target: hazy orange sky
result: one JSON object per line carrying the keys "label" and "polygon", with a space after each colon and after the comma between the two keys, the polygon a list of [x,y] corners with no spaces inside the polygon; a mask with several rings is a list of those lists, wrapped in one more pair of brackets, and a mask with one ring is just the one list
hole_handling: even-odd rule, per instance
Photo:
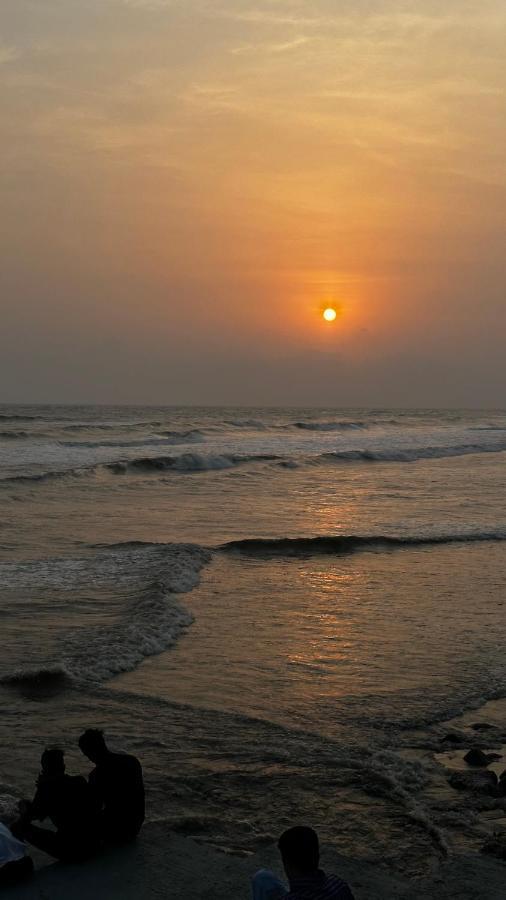
{"label": "hazy orange sky", "polygon": [[[2,0],[0,16],[1,141],[0,146],[1,245],[0,400],[10,401],[371,405],[505,406],[506,394],[506,211],[506,5],[503,0],[389,2],[353,0]],[[336,303],[343,311],[334,324],[324,324],[320,308]]]}

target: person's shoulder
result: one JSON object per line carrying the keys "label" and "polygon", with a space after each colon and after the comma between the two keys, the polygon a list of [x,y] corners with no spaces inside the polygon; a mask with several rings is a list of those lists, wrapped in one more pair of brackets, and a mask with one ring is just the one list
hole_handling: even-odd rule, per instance
{"label": "person's shoulder", "polygon": [[111,754],[112,759],[110,760],[116,765],[121,766],[125,768],[133,768],[137,769],[141,767],[138,759],[134,756],[125,752],[119,751]]}
{"label": "person's shoulder", "polygon": [[65,777],[67,777],[72,785],[77,788],[79,787],[83,787],[87,788],[88,784],[86,778],[82,775],[69,775]]}
{"label": "person's shoulder", "polygon": [[326,876],[326,892],[325,897],[331,900],[353,900],[353,895],[349,886],[348,883],[336,875],[330,874]]}
{"label": "person's shoulder", "polygon": [[349,886],[344,880],[333,874],[328,875],[320,871],[319,877],[303,884],[294,885],[292,889],[285,896],[284,900],[355,900]]}

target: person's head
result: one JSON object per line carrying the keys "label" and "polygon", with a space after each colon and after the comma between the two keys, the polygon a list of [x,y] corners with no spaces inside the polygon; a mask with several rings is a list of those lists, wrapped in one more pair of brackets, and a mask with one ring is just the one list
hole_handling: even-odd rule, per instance
{"label": "person's head", "polygon": [[278,842],[278,846],[281,856],[284,868],[288,878],[296,876],[310,875],[318,870],[319,860],[319,843],[317,834],[313,829],[307,826],[295,826],[285,831],[281,836]]}
{"label": "person's head", "polygon": [[105,756],[108,752],[107,747],[102,730],[98,729],[88,729],[79,737],[79,746],[84,755],[93,762],[97,762]]}
{"label": "person's head", "polygon": [[64,751],[58,748],[46,748],[42,754],[41,759],[41,768],[44,775],[51,776],[62,775],[65,771]]}

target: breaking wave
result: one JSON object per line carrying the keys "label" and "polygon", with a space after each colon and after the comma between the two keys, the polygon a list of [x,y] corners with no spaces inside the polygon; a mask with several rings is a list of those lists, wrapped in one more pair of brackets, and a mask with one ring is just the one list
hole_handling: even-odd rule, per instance
{"label": "breaking wave", "polygon": [[107,464],[106,468],[116,474],[139,471],[146,472],[156,471],[161,472],[169,471],[182,472],[199,472],[225,469],[250,463],[275,461],[281,459],[276,455],[264,454],[255,455],[211,454],[204,455],[196,453],[186,453],[178,456],[147,457],[121,461]]}
{"label": "breaking wave", "polygon": [[55,430],[67,432],[92,431],[117,431],[125,430],[130,431],[138,428],[161,427],[163,423],[146,421],[142,422],[125,422],[119,421],[115,423],[82,422],[63,425],[54,424]]}
{"label": "breaking wave", "polygon": [[38,667],[28,666],[6,674],[0,679],[2,683],[20,689],[63,689],[70,683],[100,683],[120,673],[134,669],[146,657],[160,653],[172,645],[193,620],[191,613],[175,599],[175,595],[189,592],[199,583],[200,571],[211,559],[211,552],[197,545],[183,544],[144,544],[134,542],[99,549],[96,556],[28,563],[23,566],[12,564],[3,565],[3,576],[14,578],[18,587],[29,591],[32,584],[36,589],[72,591],[91,581],[96,588],[104,588],[113,605],[104,612],[113,616],[111,624],[86,625],[86,615],[62,638],[50,664]]}
{"label": "breaking wave", "polygon": [[313,555],[343,555],[366,550],[399,549],[405,548],[506,540],[506,529],[503,530],[468,532],[433,535],[394,536],[384,535],[329,535],[301,538],[253,538],[230,541],[222,545],[219,549],[226,552],[258,557],[288,556],[295,557]]}
{"label": "breaking wave", "polygon": [[187,593],[198,585],[201,569],[210,562],[211,556],[209,551],[195,545],[167,545],[160,547],[155,546],[126,548],[127,552],[134,553],[133,563],[134,569],[139,555],[155,580],[146,586],[126,609],[119,620],[110,626],[100,626],[75,630],[65,640],[65,668],[74,679],[82,680],[103,681],[119,673],[133,669],[146,657],[159,653],[171,646],[193,621],[191,613],[181,604],[174,599],[175,594]]}
{"label": "breaking wave", "polygon": [[368,423],[360,421],[356,422],[346,421],[337,421],[307,422],[301,421],[292,423],[287,427],[291,427],[302,430],[326,432],[349,430],[356,430],[365,429],[369,427]]}
{"label": "breaking wave", "polygon": [[[107,472],[117,475],[140,473],[196,473],[221,470],[260,463],[275,463],[278,467],[288,470],[302,467],[328,464],[397,462],[408,463],[426,459],[441,459],[472,454],[499,453],[506,451],[506,440],[498,438],[488,442],[447,446],[395,447],[368,449],[333,450],[313,455],[302,454],[282,455],[274,453],[255,453],[245,454],[225,452],[206,453],[186,452],[179,455],[145,456],[118,459],[110,462],[99,462],[76,467],[28,474],[10,475],[0,479],[0,484],[45,482],[53,479],[76,478]],[[171,432],[172,437],[162,439],[164,444],[199,443],[203,440],[202,432],[196,430],[188,432]],[[122,442],[76,443],[75,446],[122,448],[128,445]],[[156,443],[161,439],[155,438],[140,442],[131,442],[135,446]]]}
{"label": "breaking wave", "polygon": [[354,462],[358,461],[369,462],[412,462],[424,459],[433,459],[462,456],[463,455],[502,452],[506,450],[506,442],[496,441],[490,443],[472,444],[463,444],[451,446],[436,446],[401,448],[369,449],[340,450],[327,452],[316,458],[316,462]]}
{"label": "breaking wave", "polygon": [[198,429],[186,432],[163,432],[164,436],[133,440],[115,440],[111,441],[107,440],[101,441],[59,441],[60,446],[75,448],[118,448],[150,446],[162,446],[195,443],[201,443],[205,441],[205,436]]}
{"label": "breaking wave", "polygon": [[472,431],[485,432],[502,432],[506,431],[506,426],[502,425],[486,425],[482,426],[476,426],[468,429]]}
{"label": "breaking wave", "polygon": [[[302,430],[327,432],[347,430],[355,430],[368,428],[370,424],[376,424],[375,422],[369,423],[362,421],[351,421],[347,420],[329,421],[298,421],[281,424],[270,423],[254,419],[233,419],[224,421],[224,425],[238,429],[242,429],[264,431],[273,431]],[[388,424],[395,424],[391,422]]]}
{"label": "breaking wave", "polygon": [[16,475],[0,479],[0,484],[22,483],[33,484],[46,482],[54,480],[92,476],[100,472],[108,471],[116,475],[121,475],[131,473],[156,473],[173,472],[183,474],[222,470],[251,463],[283,461],[281,457],[269,454],[250,455],[185,453],[178,456],[164,456],[142,457],[61,470],[30,474]]}
{"label": "breaking wave", "polygon": [[0,414],[0,421],[40,421],[44,421],[46,417],[35,415],[9,414]]}
{"label": "breaking wave", "polygon": [[31,437],[30,433],[25,431],[0,431],[0,440],[15,440],[26,439]]}
{"label": "breaking wave", "polygon": [[266,430],[269,426],[265,423],[259,420],[251,419],[234,419],[230,420],[225,420],[224,424],[231,427],[241,429],[241,428],[245,429]]}
{"label": "breaking wave", "polygon": [[50,471],[31,474],[27,474],[4,477],[0,479],[0,485],[6,485],[19,483],[34,484],[41,483],[68,478],[78,478],[94,473],[99,467],[94,465],[89,467],[71,468],[64,470]]}

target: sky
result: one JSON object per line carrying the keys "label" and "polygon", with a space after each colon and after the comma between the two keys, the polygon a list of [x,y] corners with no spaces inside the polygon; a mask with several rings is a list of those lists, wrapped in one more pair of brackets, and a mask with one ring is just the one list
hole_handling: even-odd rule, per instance
{"label": "sky", "polygon": [[[0,401],[15,402],[381,406],[506,407],[506,101],[506,6],[503,0],[415,0],[2,0],[0,21]],[[334,306],[340,313],[333,324],[321,319],[324,306]]]}

